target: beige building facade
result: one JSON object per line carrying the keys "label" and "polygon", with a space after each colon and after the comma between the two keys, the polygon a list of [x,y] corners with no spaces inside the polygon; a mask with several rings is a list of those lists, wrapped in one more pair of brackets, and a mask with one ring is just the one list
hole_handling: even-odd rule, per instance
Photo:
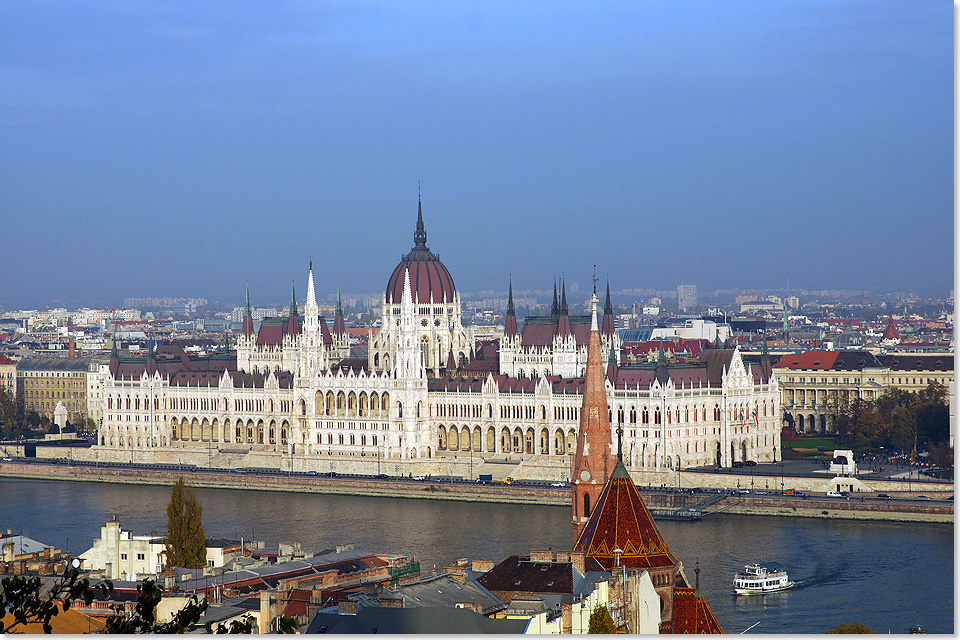
{"label": "beige building facade", "polygon": [[85,358],[26,358],[19,361],[16,366],[17,391],[25,413],[33,411],[52,420],[58,402],[62,402],[67,410],[67,418],[73,425],[80,425],[87,417],[87,371],[90,361]]}
{"label": "beige building facade", "polygon": [[936,382],[951,390],[954,380],[953,353],[926,354],[900,353],[874,355],[866,351],[808,351],[803,353],[784,355],[773,368],[782,390],[782,415],[785,426],[794,426],[799,433],[824,433],[836,430],[836,415],[858,398],[871,402],[893,388],[917,392]]}

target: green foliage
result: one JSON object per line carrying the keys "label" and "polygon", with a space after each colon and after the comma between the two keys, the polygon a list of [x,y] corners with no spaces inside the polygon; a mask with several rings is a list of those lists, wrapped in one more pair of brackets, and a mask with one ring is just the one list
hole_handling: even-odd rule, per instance
{"label": "green foliage", "polygon": [[[69,610],[72,600],[80,600],[89,605],[94,597],[94,590],[86,578],[80,579],[78,570],[68,566],[63,576],[53,584],[50,590],[41,595],[44,590],[43,584],[39,577],[13,576],[0,580],[0,620],[8,614],[13,614],[14,620],[8,624],[0,623],[0,634],[5,634],[15,630],[19,625],[41,622],[44,633],[48,634],[52,632],[50,621],[63,610]],[[97,587],[106,595],[114,590],[109,580]]]}
{"label": "green foliage", "polygon": [[839,624],[831,630],[824,632],[830,634],[872,634],[877,633],[858,621],[851,624]]}
{"label": "green foliage", "polygon": [[220,622],[215,632],[216,634],[252,634],[253,632],[255,621],[252,616],[247,615],[239,619],[231,620],[229,627]]}
{"label": "green foliage", "polygon": [[168,518],[166,551],[168,567],[179,567],[195,569],[203,568],[206,563],[205,535],[202,524],[202,506],[193,490],[185,484],[182,475],[173,487],[170,502],[167,507]]}
{"label": "green foliage", "polygon": [[590,616],[588,624],[588,634],[616,634],[616,627],[606,606],[597,603],[593,609]]}
{"label": "green foliage", "polygon": [[926,388],[916,392],[910,392],[903,389],[891,389],[872,402],[857,398],[837,413],[837,426],[840,444],[858,449],[870,449],[880,447],[912,451],[927,449],[947,441],[949,437],[949,411],[946,388],[938,383],[930,383]]}
{"label": "green foliage", "polygon": [[196,624],[208,606],[206,599],[200,600],[197,596],[193,596],[183,609],[174,614],[170,622],[164,623],[156,623],[156,609],[162,598],[162,591],[153,580],[147,579],[138,587],[138,601],[133,612],[126,614],[122,605],[115,605],[111,607],[116,613],[106,620],[106,633],[115,634],[183,634]]}

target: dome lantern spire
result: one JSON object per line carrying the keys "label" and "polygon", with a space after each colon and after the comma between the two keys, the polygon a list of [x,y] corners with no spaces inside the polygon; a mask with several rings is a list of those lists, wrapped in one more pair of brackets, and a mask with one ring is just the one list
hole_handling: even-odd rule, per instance
{"label": "dome lantern spire", "polygon": [[426,243],[426,234],[422,217],[422,208],[421,199],[418,185],[418,215],[414,237],[414,250],[418,249],[427,250]]}

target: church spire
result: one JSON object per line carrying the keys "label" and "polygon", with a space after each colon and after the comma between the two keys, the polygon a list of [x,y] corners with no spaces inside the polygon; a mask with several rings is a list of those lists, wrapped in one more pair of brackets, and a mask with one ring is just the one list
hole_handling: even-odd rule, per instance
{"label": "church spire", "polygon": [[551,316],[555,316],[559,315],[559,310],[558,299],[556,277],[554,280],[553,294],[553,298],[551,308]]}
{"label": "church spire", "polygon": [[574,544],[578,540],[583,529],[587,523],[615,463],[611,450],[612,446],[609,417],[597,317],[597,296],[592,295],[592,319],[588,347],[587,362],[583,385],[583,395],[579,430],[571,475],[572,491],[572,530]]}
{"label": "church spire", "polygon": [[422,217],[422,212],[421,199],[418,186],[418,217],[414,237],[414,250],[420,249],[421,250],[427,250],[426,243],[426,234]]}
{"label": "church spire", "polygon": [[299,315],[295,292],[295,283],[296,282],[292,281],[291,290],[291,302],[289,308],[289,317],[296,317]]}

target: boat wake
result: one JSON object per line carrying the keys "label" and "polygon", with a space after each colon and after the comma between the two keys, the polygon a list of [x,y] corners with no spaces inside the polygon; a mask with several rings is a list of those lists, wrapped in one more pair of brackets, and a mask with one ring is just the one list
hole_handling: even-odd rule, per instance
{"label": "boat wake", "polygon": [[825,573],[819,573],[809,578],[795,580],[792,588],[795,589],[828,583],[838,579],[843,575],[843,571],[839,569]]}

